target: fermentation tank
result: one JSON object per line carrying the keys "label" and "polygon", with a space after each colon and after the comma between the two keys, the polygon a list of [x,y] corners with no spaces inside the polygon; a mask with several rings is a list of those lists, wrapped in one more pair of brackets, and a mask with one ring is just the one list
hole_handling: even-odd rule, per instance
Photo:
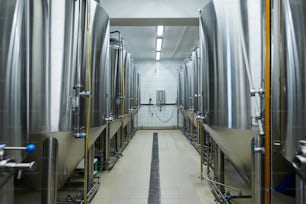
{"label": "fermentation tank", "polygon": [[263,10],[262,1],[231,0],[221,1],[211,1],[201,12],[200,21],[200,27],[201,69],[202,89],[203,93],[202,97],[203,109],[208,127],[209,133],[214,139],[214,140],[231,161],[238,170],[244,180],[248,182],[250,178],[251,168],[251,153],[250,149],[252,137],[259,134],[262,129],[261,121],[263,112],[261,97],[260,96],[263,85],[263,64],[264,60],[263,56],[263,26],[262,22]]}
{"label": "fermentation tank", "polygon": [[178,91],[177,102],[178,108],[183,107],[184,107],[185,96],[184,92],[185,80],[184,70],[179,70],[178,75]]}
{"label": "fermentation tank", "polygon": [[200,112],[202,111],[200,105],[201,105],[200,100],[201,93],[200,90],[200,86],[199,86],[201,82],[200,75],[199,57],[199,50],[196,46],[194,49],[194,51],[192,51],[192,57],[191,55],[193,70],[193,96],[194,108],[194,112],[200,111]]}
{"label": "fermentation tank", "polygon": [[194,110],[194,85],[193,81],[194,73],[193,74],[194,70],[193,67],[192,60],[188,59],[185,60],[184,69],[184,75],[186,80],[185,83],[184,91],[185,93],[185,109],[188,110]]}
{"label": "fermentation tank", "polygon": [[[58,0],[49,1],[45,0],[36,1],[29,1],[28,9],[29,15],[29,43],[28,50],[30,71],[29,72],[29,121],[30,140],[38,146],[38,152],[29,158],[38,161],[38,169],[26,177],[28,181],[34,188],[39,188],[41,183],[41,161],[42,143],[44,139],[51,136],[57,138],[59,144],[58,151],[57,172],[57,186],[61,187],[84,155],[83,150],[84,140],[74,138],[85,131],[86,121],[86,110],[87,98],[81,97],[89,90],[91,99],[89,141],[90,147],[105,128],[105,120],[109,115],[109,70],[109,17],[101,6],[95,1],[82,1],[68,0],[64,1]],[[90,19],[89,26],[86,19]],[[88,32],[86,28],[91,28]]]}
{"label": "fermentation tank", "polygon": [[[245,129],[246,130],[255,128],[253,123],[252,125],[252,120],[260,110],[260,99],[256,97],[255,100],[251,100],[250,91],[252,89],[259,90],[262,86],[262,67],[263,61],[262,56],[262,25],[254,20],[259,19],[263,11],[259,9],[254,9],[257,13],[252,10],[252,4],[248,1],[244,1],[236,0],[230,4],[226,3],[224,4],[218,1],[211,2],[209,6],[204,10],[201,17],[202,29],[201,33],[203,57],[204,79],[209,84],[204,84],[205,96],[208,100],[207,108],[209,124],[220,127],[229,128]],[[253,16],[253,20],[247,16]],[[252,33],[258,33],[254,36]]]}
{"label": "fermentation tank", "polygon": [[[26,47],[27,43],[26,36],[26,23],[24,18],[25,12],[25,2],[16,0],[11,1],[1,0],[0,13],[0,25],[1,23],[0,32],[0,85],[2,90],[2,94],[0,102],[0,143],[6,144],[8,146],[23,146],[28,142],[27,125],[27,121],[26,111],[28,106],[27,89],[27,82],[28,84],[27,75],[29,74],[27,70],[27,56]],[[22,151],[8,151],[9,156],[13,158],[17,161],[21,161],[24,156]]]}
{"label": "fermentation tank", "polygon": [[[0,67],[0,83],[2,95],[0,101],[0,144],[4,144],[8,146],[15,146],[19,147],[24,146],[28,143],[27,120],[26,112],[28,105],[27,94],[27,85],[28,81],[26,77],[28,75],[27,68],[27,53],[25,49],[27,44],[26,34],[25,10],[25,1],[13,0],[12,1],[0,0]],[[6,169],[2,166],[0,169],[0,203],[5,203],[9,204],[14,203],[14,170]],[[3,158],[0,154],[1,159],[13,159],[18,162],[21,162],[25,156],[23,151],[20,150],[16,151],[10,150],[5,152],[7,157]]]}
{"label": "fermentation tank", "polygon": [[131,82],[132,66],[132,58],[130,53],[128,52],[126,52],[126,54],[124,64],[124,78],[125,88],[124,86],[125,92],[125,109],[124,113],[126,114],[130,112],[129,111],[131,103],[131,97],[130,99],[131,93]]}
{"label": "fermentation tank", "polygon": [[273,62],[272,71],[272,107],[272,133],[276,138],[280,140],[282,155],[290,162],[292,162],[297,150],[299,150],[299,140],[305,140],[306,138],[305,133],[306,129],[305,125],[306,121],[305,107],[306,109],[306,89],[305,85],[306,73],[305,69],[306,65],[305,59],[306,37],[306,15],[305,11],[306,7],[306,2],[302,0],[285,0],[281,1],[280,22],[280,30],[276,30],[275,33],[281,33],[280,44],[280,49],[275,48],[274,52],[280,53]]}
{"label": "fermentation tank", "polygon": [[[140,89],[141,91],[140,86],[140,78],[139,73],[136,72],[136,93],[135,92],[136,96],[136,108],[139,109],[140,107],[141,102],[141,98],[140,91],[141,93]],[[136,71],[136,67],[135,70]]]}
{"label": "fermentation tank", "polygon": [[137,93],[136,95],[137,89],[137,74],[135,66],[133,59],[132,58],[131,64],[130,79],[131,77],[130,94],[130,104],[131,102],[130,107],[133,109],[137,109],[137,103],[136,105],[137,97]]}
{"label": "fermentation tank", "polygon": [[110,107],[111,105],[111,112],[114,116],[118,116],[121,115],[121,91],[120,93],[121,87],[121,81],[122,61],[122,49],[121,42],[115,38],[111,38],[110,41],[110,57],[111,77],[111,90],[110,94],[111,102]]}

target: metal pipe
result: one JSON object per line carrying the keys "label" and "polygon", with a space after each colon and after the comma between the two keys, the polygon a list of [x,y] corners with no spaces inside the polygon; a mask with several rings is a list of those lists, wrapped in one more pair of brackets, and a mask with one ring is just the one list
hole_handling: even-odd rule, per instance
{"label": "metal pipe", "polygon": [[271,202],[271,154],[270,150],[271,146],[271,111],[271,66],[270,62],[271,42],[270,44],[271,38],[271,0],[266,0],[265,3],[265,28],[266,32],[265,41],[266,46],[265,53],[266,54],[265,59],[265,95],[264,102],[265,106],[264,119],[265,144],[265,204],[270,204]]}
{"label": "metal pipe", "polygon": [[304,204],[306,201],[306,189],[305,182],[297,173],[296,178],[296,204]]}
{"label": "metal pipe", "polygon": [[260,204],[264,203],[264,194],[263,190],[264,182],[263,177],[264,179],[263,164],[263,153],[264,155],[263,148],[263,138],[260,136],[255,136],[252,140],[252,174],[251,172],[252,178],[252,204]]}
{"label": "metal pipe", "polygon": [[[87,204],[88,182],[89,183],[88,175],[89,165],[89,131],[90,127],[91,107],[91,97],[89,97],[87,101],[87,108],[86,129],[86,136],[84,142],[84,187],[83,191],[84,199],[84,204]],[[87,89],[90,93],[91,91],[91,34],[90,36],[91,28],[91,18],[90,5],[90,1],[86,1],[86,12],[87,10],[86,20],[87,26],[86,24],[87,36],[87,64],[86,68],[87,82]]]}
{"label": "metal pipe", "polygon": [[201,181],[203,177],[203,173],[204,157],[204,149],[203,134],[203,129],[202,125],[199,124],[198,127],[199,125],[199,135],[200,151],[200,175]]}
{"label": "metal pipe", "polygon": [[[216,143],[214,143],[214,176],[216,181],[220,183],[224,184],[224,155],[222,151]],[[217,187],[221,190],[220,191],[224,193],[224,187],[221,185]]]}
{"label": "metal pipe", "polygon": [[56,203],[57,193],[57,176],[56,167],[58,148],[58,143],[57,139],[53,137],[48,137],[50,138],[45,139],[43,143],[43,154],[42,159],[43,157],[42,166],[42,182],[41,199],[41,203],[48,204],[54,204]]}

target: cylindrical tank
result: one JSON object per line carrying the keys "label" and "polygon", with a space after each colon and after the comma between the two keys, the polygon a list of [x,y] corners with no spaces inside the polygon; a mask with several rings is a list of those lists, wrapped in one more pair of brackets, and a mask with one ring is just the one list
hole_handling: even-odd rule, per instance
{"label": "cylindrical tank", "polygon": [[199,89],[199,85],[201,80],[199,71],[200,73],[199,59],[198,55],[199,55],[198,51],[199,51],[196,47],[194,51],[192,51],[192,57],[191,55],[193,70],[193,94],[194,110],[195,112],[200,111],[199,102],[199,95],[200,97]]}
{"label": "cylindrical tank", "polygon": [[[2,91],[2,95],[0,101],[0,143],[6,144],[8,146],[23,146],[28,142],[27,125],[27,119],[26,112],[28,104],[27,91],[27,84],[28,82],[27,77],[28,73],[27,58],[27,53],[26,49],[27,43],[26,22],[24,17],[26,16],[25,10],[26,4],[24,1],[14,0],[10,1],[2,0],[0,2],[0,62],[0,84]],[[15,159],[16,161],[20,161],[24,158],[23,151],[7,151],[10,157]]]}
{"label": "cylindrical tank", "polygon": [[271,105],[272,111],[272,134],[280,138],[281,144],[281,151],[283,156],[291,163],[299,146],[299,140],[305,140],[306,138],[305,134],[306,114],[305,110],[306,106],[306,82],[305,84],[306,74],[305,68],[306,66],[305,58],[306,38],[306,15],[305,11],[306,7],[306,2],[302,0],[283,0],[282,3],[280,13],[280,30],[276,30],[275,33],[281,33],[283,34],[280,39],[280,49],[275,48],[273,53],[279,53],[275,57],[272,66],[272,101]]}
{"label": "cylindrical tank", "polygon": [[[91,105],[89,139],[90,147],[102,131],[106,123],[105,118],[109,116],[109,67],[109,18],[102,6],[95,1],[55,0],[36,0],[28,2],[29,14],[29,26],[30,34],[28,51],[29,55],[29,100],[30,140],[38,146],[37,153],[32,155],[30,159],[37,161],[38,165],[37,171],[30,173],[28,180],[31,185],[36,188],[40,188],[40,179],[42,142],[46,137],[55,136],[59,142],[58,155],[61,155],[57,161],[58,187],[62,186],[77,164],[83,157],[83,141],[74,138],[72,133],[79,130],[83,132],[86,125],[86,107],[87,99],[77,94],[76,89],[80,88],[80,92],[90,90],[91,98]],[[78,106],[79,113],[74,113],[73,107]],[[87,26],[87,18],[90,14],[90,24]],[[76,102],[78,96],[80,103]]]}
{"label": "cylindrical tank", "polygon": [[184,94],[185,78],[184,71],[182,70],[181,69],[178,73],[178,90],[177,103],[178,107],[184,107],[185,98]]}
{"label": "cylindrical tank", "polygon": [[184,73],[186,81],[185,82],[185,109],[194,111],[194,82],[193,84],[194,76],[194,69],[192,61],[193,60],[187,59],[186,58],[185,63]]}
{"label": "cylindrical tank", "polygon": [[136,108],[138,109],[140,108],[141,100],[141,96],[140,92],[141,94],[140,83],[140,77],[138,72],[136,75]]}
{"label": "cylindrical tank", "polygon": [[137,74],[135,66],[133,59],[132,58],[131,65],[131,79],[130,96],[130,100],[131,104],[130,105],[132,109],[136,109],[137,108],[136,103],[136,95],[137,89],[136,91],[137,83]]}
{"label": "cylindrical tank", "polygon": [[[31,69],[30,74],[30,126],[31,133],[44,132],[70,131],[73,130],[70,103],[70,99],[73,95],[73,88],[78,82],[85,91],[88,87],[88,80],[91,80],[91,93],[92,97],[91,114],[91,127],[96,127],[105,124],[104,118],[107,117],[107,100],[108,84],[107,82],[109,73],[107,55],[108,44],[107,39],[109,30],[108,26],[108,17],[102,8],[92,1],[92,16],[90,28],[91,75],[89,79],[86,72],[87,60],[87,33],[79,34],[78,18],[83,18],[78,11],[78,2],[71,0],[66,1],[53,1],[51,5],[46,1],[31,1],[30,6],[30,65]],[[81,117],[85,116],[85,107],[81,111]],[[76,75],[81,75],[79,82]],[[81,61],[77,61],[78,56],[82,58]],[[77,37],[83,37],[83,42]],[[82,67],[76,64],[82,62]],[[80,45],[83,49],[78,49]],[[83,52],[78,54],[78,50]],[[86,126],[83,120],[83,126]]]}
{"label": "cylindrical tank", "polygon": [[[262,26],[261,21],[262,9],[260,4],[255,3],[255,8],[250,1],[239,0],[235,0],[230,3],[215,1],[210,2],[203,10],[201,16],[201,25],[200,29],[201,45],[203,86],[204,112],[208,112],[208,124],[211,125],[225,128],[246,129],[254,129],[256,125],[252,119],[258,114],[260,114],[260,100],[258,96],[253,100],[250,96],[250,90],[253,89],[259,90],[262,86],[262,66],[263,62],[262,53]],[[247,17],[252,15],[252,18]]]}
{"label": "cylindrical tank", "polygon": [[132,71],[132,58],[130,53],[128,52],[126,52],[126,55],[124,63],[124,78],[125,88],[124,86],[125,92],[125,105],[124,112],[125,114],[129,113],[129,111],[131,104],[131,89],[132,83],[131,79]]}
{"label": "cylindrical tank", "polygon": [[121,89],[121,78],[120,78],[122,58],[121,44],[119,40],[112,38],[110,40],[110,57],[111,77],[111,89],[110,96],[111,100],[110,107],[110,111],[114,116],[118,116],[121,115],[121,98],[120,100],[121,95],[119,94]]}
{"label": "cylindrical tank", "polygon": [[[0,84],[2,92],[0,100],[0,144],[5,144],[8,146],[24,146],[28,142],[27,121],[26,111],[28,106],[27,93],[27,77],[28,73],[26,45],[27,45],[27,40],[25,14],[25,1],[13,0],[12,1],[0,0],[0,66]],[[0,203],[13,204],[14,202],[14,170],[4,170],[2,169],[0,173]],[[23,160],[25,156],[22,150],[14,151],[10,150],[5,152],[6,156],[19,162]]]}

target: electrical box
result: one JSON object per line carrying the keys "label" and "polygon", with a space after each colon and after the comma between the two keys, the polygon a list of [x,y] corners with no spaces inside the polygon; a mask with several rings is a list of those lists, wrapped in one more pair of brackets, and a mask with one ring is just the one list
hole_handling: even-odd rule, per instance
{"label": "electrical box", "polygon": [[162,105],[166,104],[166,94],[165,90],[157,90],[156,93],[156,104],[158,105]]}

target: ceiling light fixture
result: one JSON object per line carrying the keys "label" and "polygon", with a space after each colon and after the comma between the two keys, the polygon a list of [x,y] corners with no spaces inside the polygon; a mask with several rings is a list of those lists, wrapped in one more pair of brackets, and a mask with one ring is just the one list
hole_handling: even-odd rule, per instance
{"label": "ceiling light fixture", "polygon": [[156,60],[159,61],[160,60],[161,52],[156,52]]}
{"label": "ceiling light fixture", "polygon": [[157,28],[157,36],[163,36],[164,26],[162,25],[158,25]]}
{"label": "ceiling light fixture", "polygon": [[161,38],[157,38],[156,43],[156,51],[161,51],[162,43],[163,39]]}

